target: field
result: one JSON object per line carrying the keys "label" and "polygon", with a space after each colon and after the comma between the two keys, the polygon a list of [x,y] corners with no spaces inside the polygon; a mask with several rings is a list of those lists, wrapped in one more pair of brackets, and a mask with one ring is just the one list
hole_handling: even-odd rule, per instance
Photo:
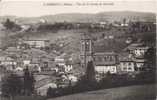
{"label": "field", "polygon": [[141,86],[136,86],[122,87],[110,89],[99,90],[97,91],[88,92],[77,94],[66,96],[56,98],[52,99],[47,99],[50,100],[155,100],[156,94],[155,89],[155,85],[143,85]]}

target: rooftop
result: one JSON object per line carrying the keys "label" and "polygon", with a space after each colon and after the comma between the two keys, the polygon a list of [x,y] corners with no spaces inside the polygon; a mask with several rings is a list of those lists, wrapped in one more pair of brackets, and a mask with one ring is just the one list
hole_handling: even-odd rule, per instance
{"label": "rooftop", "polygon": [[133,50],[138,48],[139,49],[148,49],[148,46],[145,46],[141,43],[133,43],[129,45],[129,46],[124,49],[124,51],[129,50]]}
{"label": "rooftop", "polygon": [[112,51],[110,52],[98,52],[94,53],[94,56],[101,55],[118,55],[114,52]]}

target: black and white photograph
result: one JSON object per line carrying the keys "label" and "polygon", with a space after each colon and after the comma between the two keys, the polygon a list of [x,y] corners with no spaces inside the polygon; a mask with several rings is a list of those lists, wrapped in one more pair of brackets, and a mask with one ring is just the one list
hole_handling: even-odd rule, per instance
{"label": "black and white photograph", "polygon": [[0,0],[0,100],[157,100],[156,85],[157,87],[156,78],[156,31],[156,8],[157,4],[156,0],[132,0],[114,0],[116,1],[108,0],[81,0],[67,1],[63,0],[59,1],[49,0],[4,0]]}

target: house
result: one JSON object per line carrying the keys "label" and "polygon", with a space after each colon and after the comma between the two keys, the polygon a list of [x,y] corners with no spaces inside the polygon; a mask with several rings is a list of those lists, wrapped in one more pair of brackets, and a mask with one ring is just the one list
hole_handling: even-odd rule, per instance
{"label": "house", "polygon": [[63,58],[56,57],[55,59],[55,63],[56,63],[60,66],[65,66],[65,62]]}
{"label": "house", "polygon": [[122,73],[134,72],[135,70],[135,63],[132,57],[132,55],[131,57],[128,53],[124,52],[125,53],[121,53],[119,56],[119,70],[120,68],[119,72]]}
{"label": "house", "polygon": [[17,64],[17,62],[13,59],[11,57],[5,56],[1,56],[0,59],[0,64],[1,66],[5,66],[6,70],[14,70],[14,69]]}
{"label": "house", "polygon": [[10,55],[14,54],[17,54],[21,52],[15,47],[8,47],[5,51],[8,53],[6,54],[12,54]]}
{"label": "house", "polygon": [[23,68],[19,67],[15,68],[15,71],[23,71]]}
{"label": "house", "polygon": [[96,72],[101,73],[105,73],[110,72],[112,74],[117,73],[117,54],[113,52],[101,52],[103,53],[97,52],[99,53],[94,53],[93,59],[95,67]]}
{"label": "house", "polygon": [[144,67],[144,63],[147,61],[144,59],[134,59],[135,65],[135,70],[137,71],[141,71]]}
{"label": "house", "polygon": [[4,30],[5,28],[1,22],[0,25],[0,30]]}
{"label": "house", "polygon": [[123,50],[128,51],[129,51],[130,55],[131,54],[136,58],[144,58],[144,56],[145,52],[150,48],[146,46],[145,46],[141,43],[133,43],[131,44]]}
{"label": "house", "polygon": [[29,65],[31,61],[29,60],[23,60],[23,62],[24,66],[25,66]]}
{"label": "house", "polygon": [[77,82],[78,81],[77,77],[72,74],[68,74],[70,75],[67,75],[68,80],[70,80],[72,82]]}
{"label": "house", "polygon": [[144,64],[146,61],[144,57],[145,54],[149,48],[148,46],[144,46],[142,43],[135,43],[131,44],[126,48],[123,50],[128,51],[129,54],[132,55],[133,60],[135,65],[135,69],[133,70],[138,71],[139,71],[143,69],[144,65]]}
{"label": "house", "polygon": [[33,39],[35,40],[31,39],[33,40],[23,40],[23,43],[27,44],[31,47],[36,48],[43,48],[49,45],[49,40],[37,40]]}
{"label": "house", "polygon": [[133,52],[136,58],[143,58],[145,53],[148,49],[148,47],[135,47],[137,48],[133,50],[135,51]]}
{"label": "house", "polygon": [[24,32],[30,29],[31,27],[31,26],[27,24],[23,24],[22,26],[21,24],[21,32]]}
{"label": "house", "polygon": [[70,61],[65,61],[65,59],[59,56],[55,58],[55,63],[58,65],[60,70],[66,72],[68,72],[72,70],[73,69],[72,62]]}
{"label": "house", "polygon": [[64,67],[65,72],[68,72],[72,70],[73,68],[72,64],[66,64]]}

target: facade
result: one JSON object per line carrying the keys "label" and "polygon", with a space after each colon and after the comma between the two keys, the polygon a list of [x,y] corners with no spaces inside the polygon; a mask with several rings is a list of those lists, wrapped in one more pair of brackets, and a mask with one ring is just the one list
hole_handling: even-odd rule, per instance
{"label": "facade", "polygon": [[146,46],[142,46],[144,45],[141,43],[133,43],[134,44],[130,44],[128,47],[123,50],[128,51],[129,51],[130,55],[131,54],[136,58],[144,58],[144,56],[145,52],[150,48]]}
{"label": "facade", "polygon": [[[97,48],[95,47],[94,46],[91,39],[89,37],[85,37],[84,35],[84,37],[81,41],[81,64],[84,66],[86,66],[88,62],[92,60],[94,64],[95,68],[95,71],[98,73],[105,73],[110,72],[111,74],[118,73],[126,73],[131,72],[131,73],[142,70],[145,62],[144,56],[146,51],[150,48],[146,46],[145,46],[141,43],[133,43],[129,45],[129,46],[125,48],[123,52],[118,55],[114,52],[107,52],[104,50],[106,49],[97,51]],[[100,49],[103,47],[99,48]]]}
{"label": "facade", "polygon": [[98,73],[105,73],[109,72],[113,74],[113,73],[117,73],[117,56],[115,52],[95,52],[94,50],[94,46],[92,40],[88,37],[84,36],[81,40],[81,64],[86,67],[87,63],[90,61],[93,61],[95,67],[95,71]]}
{"label": "facade", "polygon": [[148,47],[135,47],[137,48],[133,50],[133,54],[134,54],[136,58],[143,58],[145,53],[148,49]]}
{"label": "facade", "polygon": [[145,59],[136,59],[134,60],[135,64],[135,67],[136,71],[141,71],[143,69],[144,65],[145,61],[146,63]]}
{"label": "facade", "polygon": [[127,60],[124,60],[126,61],[120,61],[120,71],[123,72],[134,72],[135,70],[135,63],[134,62],[130,60],[131,61]]}
{"label": "facade", "polygon": [[82,66],[85,68],[87,67],[87,63],[92,60],[93,56],[93,43],[89,36],[85,35],[84,35],[81,40],[81,53],[80,57]]}
{"label": "facade", "polygon": [[71,71],[73,68],[72,62],[68,61],[67,63],[64,58],[62,58],[56,57],[55,60],[56,65],[57,64],[59,68],[58,69],[62,71],[67,72]]}
{"label": "facade", "polygon": [[16,65],[17,65],[17,62],[13,59],[7,56],[1,56],[0,59],[0,65],[5,67],[7,71],[8,70],[14,70]]}
{"label": "facade", "polygon": [[119,54],[119,70],[120,68],[119,72],[122,73],[134,72],[135,70],[135,64],[134,59],[132,55],[133,54],[131,54],[127,52],[123,52]]}
{"label": "facade", "polygon": [[95,53],[93,59],[94,59],[94,63],[96,72],[101,73],[105,73],[110,72],[111,74],[116,73],[117,73],[117,55],[113,52],[106,52],[102,53]]}
{"label": "facade", "polygon": [[143,44],[141,43],[134,43],[130,45],[126,48],[125,47],[126,52],[127,50],[130,55],[133,55],[131,56],[133,60],[132,60],[134,63],[134,69],[135,71],[139,71],[143,69],[144,65],[145,61],[146,63],[144,56],[147,51],[149,48],[148,46],[143,46]]}
{"label": "facade", "polygon": [[43,48],[49,45],[49,40],[24,40],[23,43],[27,44],[31,47],[38,48]]}

